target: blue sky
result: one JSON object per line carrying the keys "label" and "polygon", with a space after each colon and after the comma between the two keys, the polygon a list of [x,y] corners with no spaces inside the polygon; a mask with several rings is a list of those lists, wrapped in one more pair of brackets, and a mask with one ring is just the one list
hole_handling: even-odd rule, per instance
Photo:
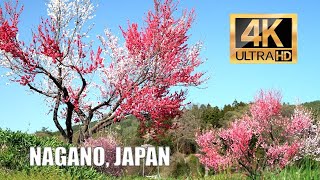
{"label": "blue sky", "polygon": [[[281,0],[255,1],[249,0],[227,1],[205,0],[201,1],[181,0],[178,10],[195,8],[196,20],[190,32],[191,36],[190,43],[201,41],[205,44],[201,55],[206,62],[199,69],[206,72],[210,79],[203,85],[204,89],[191,88],[186,100],[196,103],[201,103],[222,106],[235,100],[249,102],[259,89],[276,89],[282,92],[284,101],[293,103],[320,100],[320,87],[318,78],[320,74],[320,58],[318,54],[320,50],[319,17],[319,10],[316,1],[288,0]],[[229,63],[229,16],[233,13],[298,13],[298,63],[293,65],[261,65],[248,64],[238,65]],[[45,127],[55,130],[51,114],[47,115],[47,109],[42,98],[27,91],[27,88],[16,84],[5,85],[8,80],[0,77],[0,128],[9,128],[13,130],[19,130],[33,132]],[[135,1],[115,0],[111,1],[95,0],[99,5],[96,11],[94,34],[103,34],[103,28],[110,28],[116,35],[120,36],[119,25],[126,27],[128,20],[142,24],[146,11],[153,8],[153,1]],[[20,25],[23,33],[30,37],[30,28],[35,28],[40,21],[40,17],[46,14],[45,0],[34,1],[20,0],[25,6]],[[0,75],[7,71],[0,69]]]}

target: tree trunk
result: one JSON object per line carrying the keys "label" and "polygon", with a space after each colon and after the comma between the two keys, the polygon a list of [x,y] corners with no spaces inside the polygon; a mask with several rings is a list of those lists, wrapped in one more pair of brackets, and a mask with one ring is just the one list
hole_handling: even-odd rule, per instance
{"label": "tree trunk", "polygon": [[66,124],[67,140],[69,144],[72,144],[73,140],[73,135],[72,122],[72,118],[73,110],[74,110],[73,106],[68,105],[67,111]]}

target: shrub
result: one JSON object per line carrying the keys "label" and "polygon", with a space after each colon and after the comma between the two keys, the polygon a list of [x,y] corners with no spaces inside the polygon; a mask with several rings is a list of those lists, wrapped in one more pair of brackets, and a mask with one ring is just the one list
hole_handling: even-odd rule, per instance
{"label": "shrub", "polygon": [[33,135],[29,135],[25,133],[19,132],[13,132],[9,130],[0,130],[0,166],[3,166],[9,169],[20,170],[30,170],[29,161],[29,153],[30,147],[67,147],[69,146],[55,138],[47,138],[49,137],[40,138]]}
{"label": "shrub", "polygon": [[[30,176],[36,172],[43,174],[47,171],[51,173],[51,174],[56,172],[56,175],[61,174],[61,177],[65,176],[71,176],[72,179],[102,179],[106,177],[102,174],[98,173],[97,171],[90,167],[78,167],[72,166],[68,167],[61,167],[55,166],[51,167],[43,166],[29,166],[29,153],[30,147],[53,147],[51,148],[59,147],[63,147],[67,148],[71,146],[70,144],[66,144],[59,140],[55,138],[51,137],[42,137],[42,138],[32,135],[20,132],[13,132],[9,130],[4,130],[0,129],[0,167],[10,170],[19,171],[23,172],[23,176],[27,175]],[[56,169],[52,173],[50,172],[54,169]]]}
{"label": "shrub", "polygon": [[240,118],[231,123],[227,129],[211,130],[198,135],[196,140],[200,148],[201,154],[199,155],[201,163],[208,167],[218,171],[228,168],[241,170],[245,170],[251,178],[255,178],[261,174],[261,172],[267,168],[271,169],[276,168],[284,168],[293,158],[297,153],[302,144],[301,135],[311,126],[312,118],[311,113],[299,106],[296,107],[294,113],[290,118],[281,115],[281,97],[279,93],[273,91],[267,92],[261,91],[247,113]]}

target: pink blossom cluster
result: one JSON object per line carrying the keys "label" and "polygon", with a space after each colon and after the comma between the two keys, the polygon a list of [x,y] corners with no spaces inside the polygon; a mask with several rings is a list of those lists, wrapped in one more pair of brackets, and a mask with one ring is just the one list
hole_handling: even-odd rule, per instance
{"label": "pink blossom cluster", "polygon": [[201,163],[218,171],[225,168],[234,167],[245,170],[251,175],[257,174],[267,167],[272,168],[282,168],[292,161],[299,151],[303,143],[302,134],[312,126],[312,114],[300,106],[297,106],[291,118],[285,117],[281,115],[281,100],[280,93],[272,91],[267,92],[261,91],[254,101],[250,106],[249,112],[239,119],[231,123],[229,127],[223,129],[207,131],[197,135],[197,141],[201,152],[199,156]]}
{"label": "pink blossom cluster", "polygon": [[300,142],[292,142],[290,145],[287,141],[285,144],[275,146],[277,145],[270,146],[268,150],[266,155],[268,159],[267,162],[271,167],[278,167],[283,168],[292,160],[294,156],[298,153],[300,145]]}
{"label": "pink blossom cluster", "polygon": [[[10,65],[12,69],[23,73],[18,73],[19,79],[18,77],[15,81],[20,83],[21,85],[25,85],[34,80],[35,75],[35,71],[37,64],[24,49],[24,42],[17,39],[18,29],[19,17],[24,7],[18,8],[17,2],[15,5],[11,2],[5,2],[4,5],[6,7],[2,8],[0,6],[0,58],[1,56],[1,51],[7,54],[0,60],[0,64],[4,64],[1,66],[10,67]],[[20,66],[16,64],[12,63],[10,64],[1,62],[11,58],[17,59]]]}
{"label": "pink blossom cluster", "polygon": [[60,49],[58,39],[54,37],[56,35],[55,34],[51,32],[55,31],[55,29],[56,27],[51,24],[52,22],[51,23],[48,19],[44,21],[38,26],[38,32],[36,35],[34,32],[33,37],[34,38],[33,41],[35,46],[38,41],[39,45],[39,49],[34,49],[34,51],[32,52],[42,54],[48,57],[51,57],[53,63],[57,63],[57,60],[62,60],[63,54],[62,50]]}
{"label": "pink blossom cluster", "polygon": [[98,167],[94,167],[97,169],[102,172],[110,174],[116,176],[120,176],[122,172],[123,168],[122,166],[114,166],[114,164],[116,160],[116,147],[120,145],[119,144],[115,138],[111,135],[107,135],[109,136],[101,137],[100,137],[96,139],[91,138],[87,139],[86,140],[83,145],[85,147],[89,147],[93,148],[97,147],[101,147],[104,149],[105,153],[105,158],[106,162],[109,162],[109,167],[104,166]]}
{"label": "pink blossom cluster", "polygon": [[220,139],[216,138],[216,131],[212,130],[201,134],[197,134],[197,138],[196,141],[199,146],[200,146],[202,154],[197,156],[200,158],[200,162],[209,168],[212,168],[218,171],[221,169],[226,169],[224,168],[230,167],[229,166],[231,162],[231,158],[229,158],[218,152],[219,147],[220,149],[219,145],[223,142],[220,142]]}

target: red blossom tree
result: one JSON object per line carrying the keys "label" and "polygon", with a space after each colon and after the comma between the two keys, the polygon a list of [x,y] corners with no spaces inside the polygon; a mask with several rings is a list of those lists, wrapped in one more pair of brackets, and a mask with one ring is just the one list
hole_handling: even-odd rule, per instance
{"label": "red blossom tree", "polygon": [[[121,28],[124,39],[124,45],[119,43],[119,39],[106,30],[104,36],[98,36],[100,44],[94,51],[92,41],[88,38],[91,27],[87,21],[93,18],[94,7],[89,0],[70,1],[66,0],[50,0],[48,4],[48,18],[44,18],[36,30],[32,30],[32,40],[29,44],[18,39],[19,28],[18,23],[23,7],[18,6],[18,2],[14,3],[2,3],[0,10],[0,66],[9,69],[12,80],[30,88],[30,90],[44,96],[53,114],[53,121],[62,135],[69,143],[73,143],[73,136],[72,121],[81,122],[79,140],[85,139],[114,122],[122,119],[127,115],[133,115],[141,121],[141,131],[160,134],[170,127],[165,121],[180,114],[186,94],[180,87],[197,86],[201,84],[202,73],[196,73],[195,69],[203,62],[199,59],[200,43],[190,46],[186,43],[189,37],[187,33],[194,19],[194,11],[184,11],[180,18],[175,18],[173,14],[177,6],[170,0],[165,0],[162,4],[159,0],[154,0],[154,11],[149,11],[145,20],[146,26],[140,29],[136,23],[129,24],[127,29]],[[96,119],[98,121],[93,127],[89,128],[89,123]],[[65,122],[65,130],[60,123],[62,118]],[[145,127],[146,122],[152,126]]]}
{"label": "red blossom tree", "polygon": [[217,171],[223,170],[231,167],[244,170],[254,179],[267,167],[272,168],[283,168],[290,162],[298,152],[303,140],[301,138],[304,132],[308,130],[312,124],[312,118],[311,113],[299,106],[296,107],[294,114],[290,117],[281,116],[281,98],[279,93],[275,92],[265,92],[261,91],[254,101],[250,106],[250,111],[241,118],[233,122],[225,129],[215,130],[211,130],[198,135],[196,140],[200,148],[201,153],[199,156],[201,163]]}

